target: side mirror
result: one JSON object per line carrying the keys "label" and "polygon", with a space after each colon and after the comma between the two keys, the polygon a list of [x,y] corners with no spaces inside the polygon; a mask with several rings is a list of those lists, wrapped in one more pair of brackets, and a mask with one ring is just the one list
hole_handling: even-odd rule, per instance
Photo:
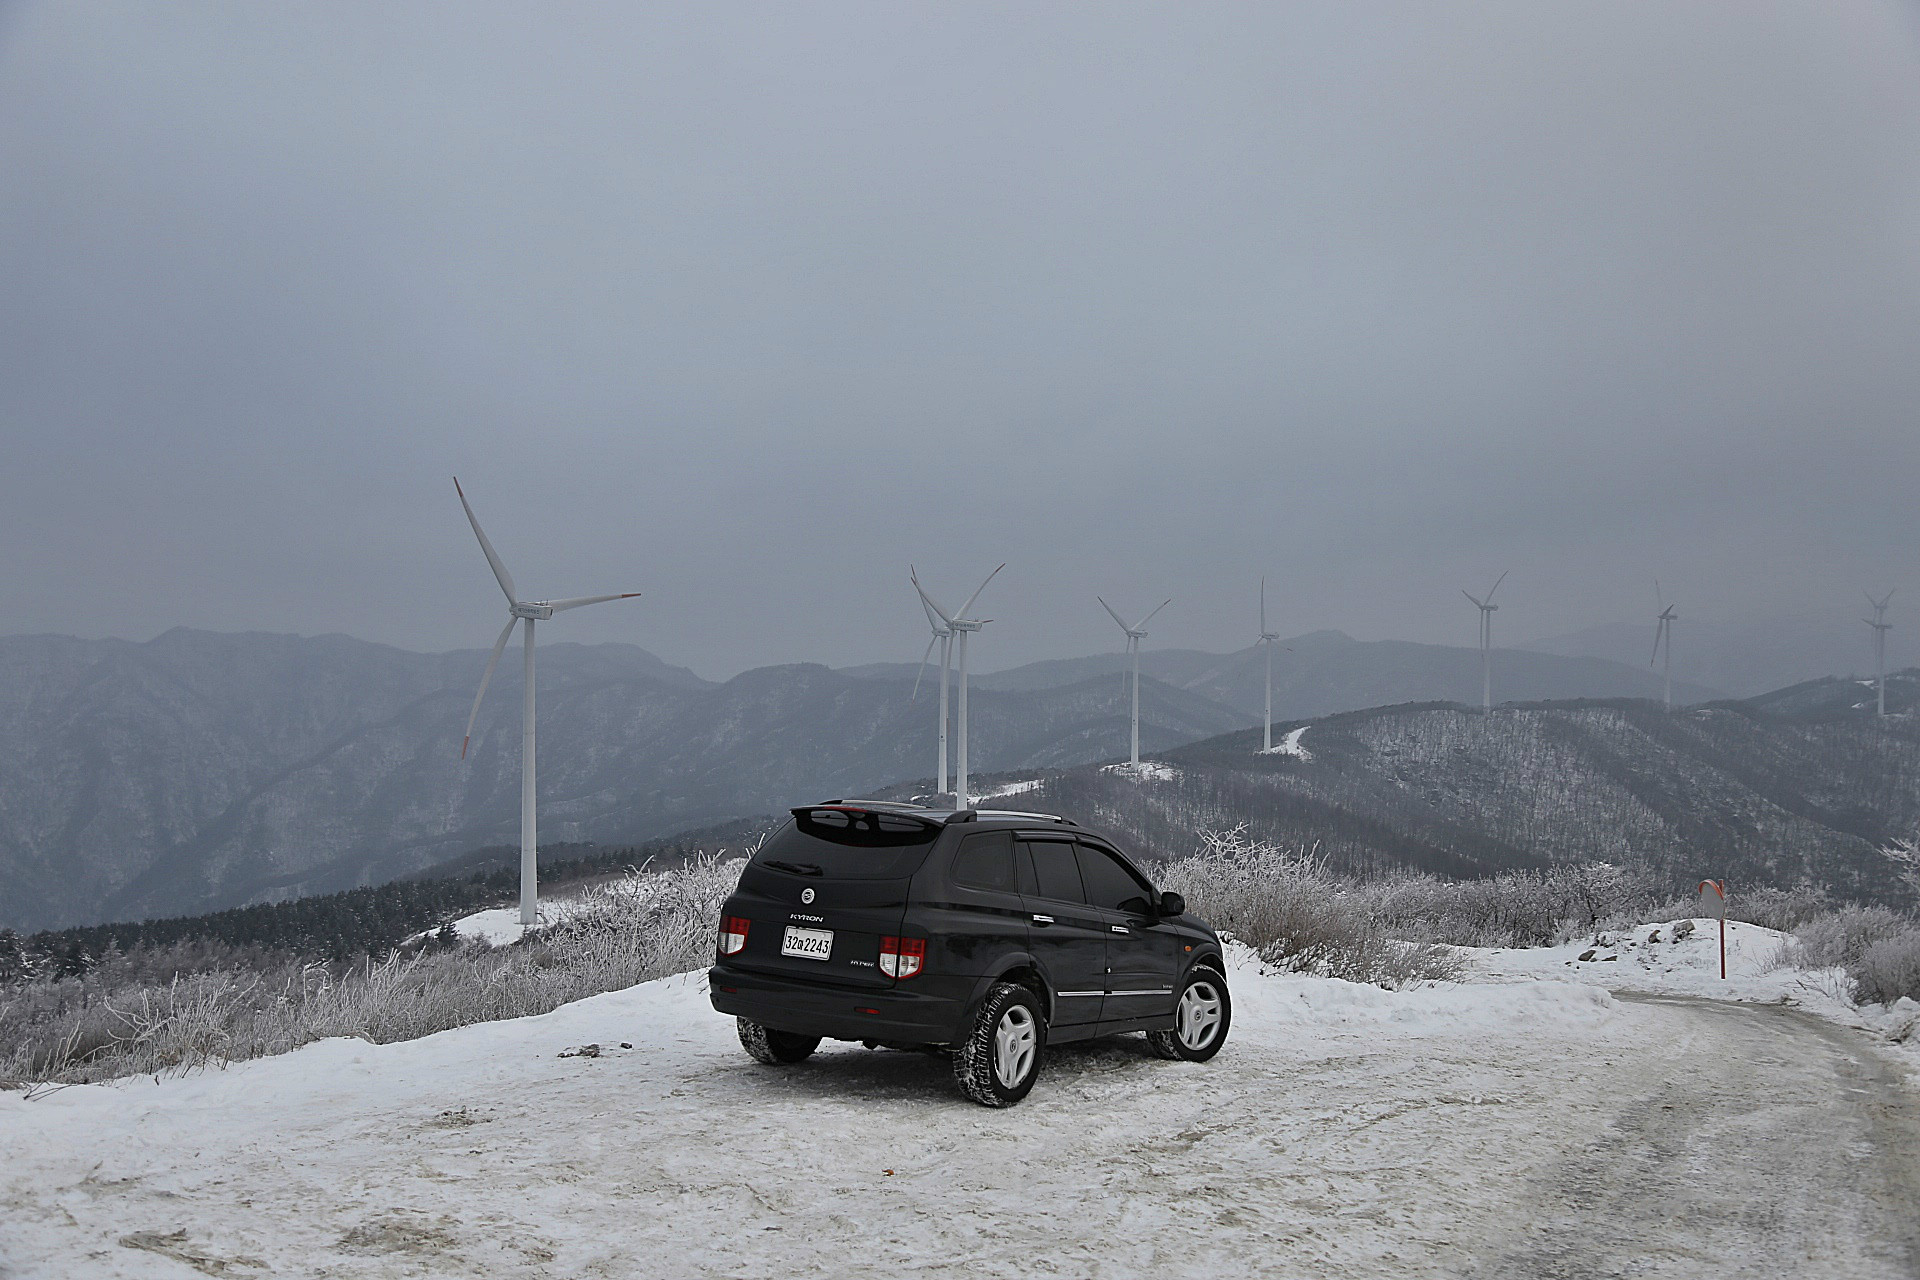
{"label": "side mirror", "polygon": [[1169,891],[1161,894],[1159,904],[1159,915],[1163,917],[1171,917],[1185,914],[1187,908],[1185,898],[1180,894]]}

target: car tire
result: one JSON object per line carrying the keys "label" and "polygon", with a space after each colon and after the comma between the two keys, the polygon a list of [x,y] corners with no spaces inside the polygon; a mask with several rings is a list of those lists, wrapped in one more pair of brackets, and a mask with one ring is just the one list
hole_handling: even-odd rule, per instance
{"label": "car tire", "polygon": [[751,1021],[745,1018],[737,1018],[738,1038],[748,1054],[758,1062],[767,1065],[791,1064],[800,1062],[811,1056],[818,1046],[821,1038],[780,1031]]}
{"label": "car tire", "polygon": [[1039,1074],[1046,1041],[1046,1022],[1039,997],[1028,988],[1004,982],[991,988],[966,1039],[953,1047],[952,1059],[954,1076],[962,1094],[980,1105],[996,1108],[1011,1107],[1027,1096]]}
{"label": "car tire", "polygon": [[1164,1059],[1204,1063],[1219,1052],[1227,1037],[1231,1021],[1231,998],[1224,976],[1214,968],[1197,966],[1188,972],[1176,1000],[1175,1026],[1168,1030],[1147,1032],[1147,1038],[1154,1052]]}

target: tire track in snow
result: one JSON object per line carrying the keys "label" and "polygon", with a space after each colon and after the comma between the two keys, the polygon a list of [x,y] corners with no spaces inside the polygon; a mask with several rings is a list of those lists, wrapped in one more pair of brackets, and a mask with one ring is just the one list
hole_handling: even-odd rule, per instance
{"label": "tire track in snow", "polygon": [[1920,1108],[1902,1070],[1856,1035],[1797,1009],[1694,998],[1616,993],[1654,1019],[1640,1036],[1664,1035],[1675,1053],[1650,1054],[1619,1075],[1623,1095],[1609,1124],[1581,1153],[1526,1190],[1521,1223],[1508,1228],[1497,1255],[1465,1271],[1472,1280],[1525,1280],[1659,1276],[1920,1277]]}

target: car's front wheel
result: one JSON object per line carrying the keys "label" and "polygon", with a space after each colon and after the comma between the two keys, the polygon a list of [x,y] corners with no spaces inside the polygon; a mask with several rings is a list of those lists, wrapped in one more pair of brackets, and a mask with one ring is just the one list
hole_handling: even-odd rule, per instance
{"label": "car's front wheel", "polygon": [[1148,1041],[1161,1058],[1200,1062],[1208,1060],[1220,1050],[1227,1036],[1231,1019],[1231,1000],[1224,977],[1211,968],[1197,967],[1189,972],[1176,1003],[1174,1029],[1148,1032]]}
{"label": "car's front wheel", "polygon": [[1038,996],[1026,987],[1003,983],[991,989],[966,1040],[953,1048],[953,1071],[962,1094],[981,1105],[1003,1109],[1019,1102],[1031,1091],[1040,1069],[1047,1028]]}
{"label": "car's front wheel", "polygon": [[797,1063],[809,1057],[818,1047],[821,1037],[784,1032],[758,1024],[743,1017],[736,1020],[740,1042],[750,1056],[762,1064],[771,1065]]}

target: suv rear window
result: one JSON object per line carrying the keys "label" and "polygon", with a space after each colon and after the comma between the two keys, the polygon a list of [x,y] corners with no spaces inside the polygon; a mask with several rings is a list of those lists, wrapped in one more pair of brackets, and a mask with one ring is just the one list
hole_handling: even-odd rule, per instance
{"label": "suv rear window", "polygon": [[911,875],[920,865],[941,829],[913,819],[881,812],[820,809],[797,815],[768,838],[752,858],[753,864],[792,874],[849,879],[893,879]]}
{"label": "suv rear window", "polygon": [[1011,893],[1016,891],[1012,837],[1010,832],[991,832],[967,836],[953,858],[951,874],[956,883],[976,888]]}

